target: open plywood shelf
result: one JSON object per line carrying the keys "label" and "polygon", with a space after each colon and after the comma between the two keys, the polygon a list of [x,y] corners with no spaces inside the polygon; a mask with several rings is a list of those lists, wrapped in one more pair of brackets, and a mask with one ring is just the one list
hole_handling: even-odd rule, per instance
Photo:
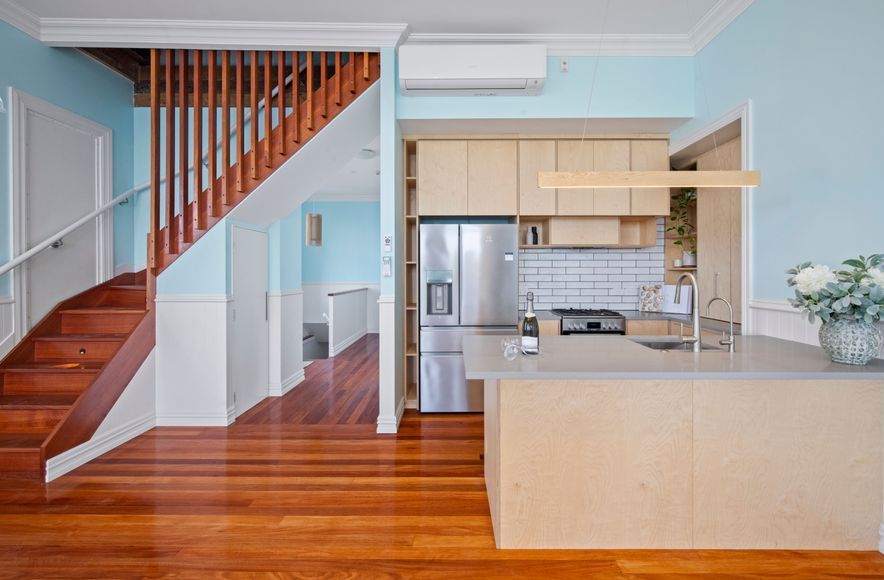
{"label": "open plywood shelf", "polygon": [[697,266],[689,266],[687,267],[667,267],[666,270],[680,272],[680,271],[684,272],[688,272],[697,270]]}
{"label": "open plywood shelf", "polygon": [[[519,220],[519,249],[568,248],[639,248],[656,246],[657,237],[657,218],[652,216],[545,216],[541,217],[521,216]],[[526,236],[531,227],[537,227],[540,244],[535,245],[525,244]]]}
{"label": "open plywood shelf", "polygon": [[418,299],[419,221],[417,186],[417,141],[406,139],[403,143],[404,163],[404,184],[403,193],[404,231],[403,258],[404,264],[403,289],[405,298],[404,325],[404,337],[405,341],[404,358],[406,397],[410,407],[415,407],[419,396],[419,332]]}

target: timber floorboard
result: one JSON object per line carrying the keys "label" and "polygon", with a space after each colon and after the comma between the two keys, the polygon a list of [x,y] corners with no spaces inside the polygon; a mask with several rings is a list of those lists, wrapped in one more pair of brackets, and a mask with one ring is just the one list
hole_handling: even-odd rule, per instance
{"label": "timber floorboard", "polygon": [[308,365],[305,381],[285,396],[261,403],[228,428],[158,427],[46,486],[24,480],[0,479],[0,578],[384,578],[620,578],[643,579],[686,578],[884,578],[884,556],[874,552],[729,551],[496,551],[482,476],[482,415],[424,415],[407,411],[399,435],[376,435],[378,367],[376,336],[370,335],[336,358]]}

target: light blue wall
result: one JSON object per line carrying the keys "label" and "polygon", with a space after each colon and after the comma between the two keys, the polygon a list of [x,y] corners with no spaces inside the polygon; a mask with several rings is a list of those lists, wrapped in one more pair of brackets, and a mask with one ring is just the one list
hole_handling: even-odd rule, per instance
{"label": "light blue wall", "polygon": [[468,97],[460,96],[446,97],[406,96],[399,94],[397,101],[397,118],[402,119],[461,119],[582,118],[587,116],[587,105],[595,72],[595,81],[590,116],[600,118],[687,118],[693,116],[694,74],[691,57],[602,57],[596,67],[594,57],[570,57],[569,73],[559,72],[559,57],[550,57],[548,61],[547,80],[541,95],[530,97]]}
{"label": "light blue wall", "polygon": [[161,295],[230,295],[229,252],[229,220],[225,218],[213,227],[169,267],[157,277],[157,293]]}
{"label": "light blue wall", "polygon": [[[132,83],[73,49],[48,47],[0,20],[0,88],[4,102],[8,103],[8,91],[11,87],[50,102],[113,129],[113,191],[116,196],[133,186],[133,87]],[[0,115],[0,137],[4,145],[4,152],[0,157],[0,237],[0,264],[11,259],[11,202],[8,161],[9,112]],[[133,264],[132,225],[132,203],[117,208],[114,213],[115,265]],[[8,295],[10,291],[8,275],[0,283],[0,295]]]}
{"label": "light blue wall", "polygon": [[790,296],[783,270],[805,260],[836,265],[849,256],[884,251],[884,86],[884,44],[880,27],[884,21],[884,2],[877,0],[853,0],[838,2],[823,0],[757,0],[697,56],[697,117],[672,137],[677,140],[751,98],[754,110],[753,138],[755,166],[762,174],[762,186],[754,191],[753,226],[753,298],[780,299]]}
{"label": "light blue wall", "polygon": [[270,291],[283,291],[301,288],[302,266],[301,258],[303,243],[301,226],[303,222],[300,208],[288,216],[274,223],[269,229],[269,271],[270,275],[269,286]]}
{"label": "light blue wall", "polygon": [[[305,202],[301,208],[301,221],[305,219],[307,213],[322,213],[322,247],[304,246],[302,250],[302,277],[304,282],[377,282],[379,278],[380,249],[379,245],[380,231],[380,208],[378,202]],[[304,240],[297,240],[300,245]]]}

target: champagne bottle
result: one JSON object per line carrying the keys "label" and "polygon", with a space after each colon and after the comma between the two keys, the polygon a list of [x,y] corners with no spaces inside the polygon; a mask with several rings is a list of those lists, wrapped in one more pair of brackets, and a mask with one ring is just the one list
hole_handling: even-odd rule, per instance
{"label": "champagne bottle", "polygon": [[533,292],[527,292],[527,308],[522,325],[522,336],[521,341],[522,351],[526,354],[539,354],[539,324],[534,309],[533,299],[534,300]]}

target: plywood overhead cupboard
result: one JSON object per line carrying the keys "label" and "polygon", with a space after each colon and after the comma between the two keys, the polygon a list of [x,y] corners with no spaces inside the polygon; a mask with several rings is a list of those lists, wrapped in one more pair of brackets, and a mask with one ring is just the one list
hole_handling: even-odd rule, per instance
{"label": "plywood overhead cupboard", "polygon": [[420,217],[459,216],[517,216],[522,226],[522,243],[527,228],[537,227],[542,247],[637,247],[654,245],[656,237],[655,217],[669,215],[670,195],[669,189],[540,189],[537,185],[538,171],[642,170],[669,170],[668,143],[665,139],[612,138],[596,139],[417,139],[415,152],[417,209]]}

